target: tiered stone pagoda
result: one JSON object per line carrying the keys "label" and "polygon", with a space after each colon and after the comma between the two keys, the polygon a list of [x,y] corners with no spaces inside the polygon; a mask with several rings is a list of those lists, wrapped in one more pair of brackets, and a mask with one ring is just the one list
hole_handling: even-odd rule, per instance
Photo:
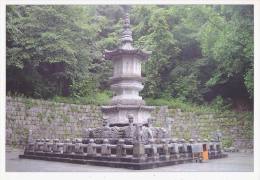
{"label": "tiered stone pagoda", "polygon": [[105,59],[112,61],[114,69],[113,75],[110,79],[111,89],[115,95],[112,99],[109,106],[103,106],[102,111],[104,115],[102,127],[85,129],[84,133],[81,138],[58,140],[60,139],[47,139],[47,137],[40,139],[34,140],[29,136],[33,133],[30,131],[27,145],[23,154],[19,158],[24,158],[75,163],[115,167],[135,169],[145,169],[196,161],[203,159],[202,155],[210,159],[225,157],[226,155],[222,153],[220,139],[205,140],[201,141],[199,140],[195,141],[191,139],[187,141],[183,139],[172,139],[170,135],[171,128],[152,127],[153,119],[150,114],[154,107],[146,106],[139,93],[143,88],[143,79],[141,75],[141,63],[147,60],[150,53],[134,48],[132,44],[133,40],[130,28],[130,21],[127,13],[124,19],[124,27],[121,39],[121,46],[114,50],[105,52]]}
{"label": "tiered stone pagoda", "polygon": [[124,126],[129,124],[128,116],[130,113],[133,117],[134,123],[147,124],[150,117],[150,113],[153,109],[152,107],[146,106],[144,101],[140,95],[139,97],[139,93],[143,88],[143,84],[142,86],[143,79],[141,75],[141,63],[147,60],[149,56],[150,52],[146,52],[142,50],[134,48],[132,44],[133,41],[132,36],[132,32],[130,29],[130,20],[128,14],[126,14],[124,20],[124,29],[122,33],[121,42],[121,46],[115,50],[109,51],[105,50],[105,59],[112,61],[113,65],[113,77],[110,78],[111,89],[115,95],[111,101],[110,106],[103,106],[102,109],[104,116],[108,119],[108,123],[112,126],[116,125],[120,125]]}

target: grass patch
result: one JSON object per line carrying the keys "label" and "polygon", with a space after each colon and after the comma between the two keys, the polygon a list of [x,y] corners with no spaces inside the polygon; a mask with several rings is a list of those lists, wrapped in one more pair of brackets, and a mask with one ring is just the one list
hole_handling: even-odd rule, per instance
{"label": "grass patch", "polygon": [[[154,106],[167,106],[171,109],[180,109],[183,111],[190,112],[203,113],[207,112],[210,113],[219,112],[224,113],[224,111],[219,109],[215,107],[213,107],[209,105],[199,105],[193,104],[189,102],[184,102],[178,99],[172,99],[174,98],[168,99],[161,99],[163,98],[156,99],[149,98],[145,99],[147,105]],[[229,112],[229,110],[226,110],[226,112]]]}
{"label": "grass patch", "polygon": [[49,100],[61,103],[74,104],[87,105],[91,104],[92,105],[104,105],[108,104],[110,99],[111,99],[112,95],[112,93],[105,91],[104,92],[100,92],[94,95],[95,96],[85,97],[64,97],[56,96],[52,99]]}

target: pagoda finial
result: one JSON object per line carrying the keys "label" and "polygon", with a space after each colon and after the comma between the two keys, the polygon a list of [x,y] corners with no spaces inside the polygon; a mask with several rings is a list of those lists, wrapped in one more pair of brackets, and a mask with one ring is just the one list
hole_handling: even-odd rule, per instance
{"label": "pagoda finial", "polygon": [[133,39],[132,38],[132,32],[130,28],[130,21],[129,14],[127,13],[125,13],[124,18],[124,23],[123,28],[124,28],[122,33],[121,40],[121,45],[122,43],[121,48],[124,49],[135,49],[132,46]]}

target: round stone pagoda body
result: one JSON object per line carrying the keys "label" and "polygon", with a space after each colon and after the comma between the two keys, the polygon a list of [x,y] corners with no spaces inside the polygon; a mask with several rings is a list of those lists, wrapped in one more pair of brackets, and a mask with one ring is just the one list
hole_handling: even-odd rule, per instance
{"label": "round stone pagoda body", "polygon": [[145,106],[145,103],[141,96],[139,96],[139,92],[143,89],[143,84],[142,86],[143,79],[141,75],[141,65],[142,61],[146,61],[148,59],[150,52],[146,52],[142,50],[134,48],[132,45],[132,33],[130,29],[130,21],[127,13],[124,20],[124,28],[121,39],[121,46],[115,50],[109,51],[105,51],[105,59],[112,61],[113,65],[113,77],[110,78],[111,89],[115,94],[112,99],[109,106],[103,106],[102,109],[104,115],[108,121],[110,126],[121,125],[125,125],[129,124],[127,116],[128,114],[132,114],[134,117],[134,123],[147,124],[147,120],[150,116],[150,113],[153,109],[153,107]]}

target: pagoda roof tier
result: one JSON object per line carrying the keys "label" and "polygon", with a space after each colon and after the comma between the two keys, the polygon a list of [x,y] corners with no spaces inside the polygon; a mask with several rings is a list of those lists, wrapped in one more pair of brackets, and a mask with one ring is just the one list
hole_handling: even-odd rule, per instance
{"label": "pagoda roof tier", "polygon": [[111,50],[105,50],[105,54],[104,52],[105,57],[103,57],[107,60],[114,60],[118,59],[115,57],[126,55],[135,55],[139,57],[139,58],[141,58],[139,59],[144,61],[148,59],[150,54],[152,53],[150,52],[134,48],[128,48],[130,49],[122,48],[118,48],[114,50],[109,51]]}
{"label": "pagoda roof tier", "polygon": [[118,76],[109,78],[109,84],[112,84],[117,83],[121,81],[134,80],[140,82],[144,82],[144,78],[140,76],[136,75],[120,75],[122,76]]}
{"label": "pagoda roof tier", "polygon": [[123,109],[132,110],[133,108],[133,110],[137,109],[141,111],[143,110],[146,111],[152,111],[156,108],[153,106],[137,105],[129,105],[121,104],[117,104],[115,105],[105,106],[101,106],[101,108],[102,112],[106,112],[117,111]]}

